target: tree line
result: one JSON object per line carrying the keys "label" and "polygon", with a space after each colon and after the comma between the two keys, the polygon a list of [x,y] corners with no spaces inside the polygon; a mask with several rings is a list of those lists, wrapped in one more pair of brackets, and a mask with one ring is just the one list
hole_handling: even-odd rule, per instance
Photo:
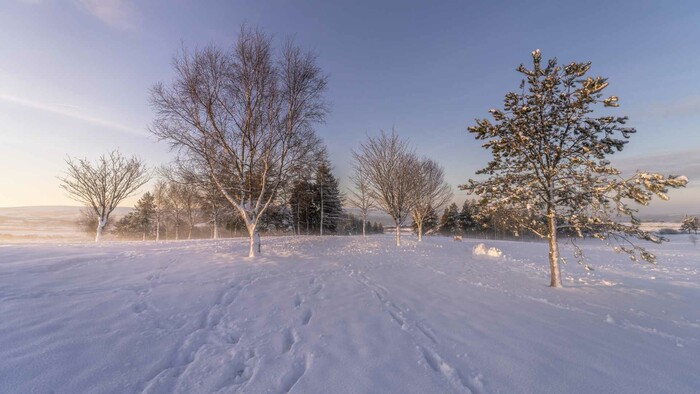
{"label": "tree line", "polygon": [[[590,237],[604,240],[635,261],[655,262],[655,255],[633,241],[638,239],[658,243],[665,239],[641,228],[635,205],[648,205],[654,196],[666,201],[668,190],[686,186],[687,177],[642,171],[626,175],[611,165],[610,156],[622,150],[636,130],[626,125],[628,117],[613,115],[620,102],[616,95],[604,96],[608,79],[589,75],[591,62],[574,62],[561,66],[555,58],[544,62],[539,50],[532,52],[531,66],[520,65],[516,71],[523,77],[517,91],[505,94],[502,109],[489,109],[491,119],[477,119],[467,130],[491,153],[491,160],[460,188],[477,197],[458,212],[450,186],[445,180],[444,168],[431,158],[419,156],[408,140],[401,138],[395,130],[368,137],[353,152],[352,188],[346,202],[359,210],[359,218],[351,218],[341,209],[346,198],[340,191],[316,128],[325,121],[329,106],[325,97],[328,81],[313,52],[303,50],[289,39],[276,49],[270,36],[258,29],[243,27],[232,48],[220,48],[212,45],[192,50],[183,47],[173,58],[174,79],[154,85],[149,95],[156,117],[149,131],[172,148],[177,158],[170,170],[162,199],[158,188],[140,204],[166,207],[176,238],[191,234],[194,224],[179,193],[188,187],[198,190],[197,198],[215,230],[228,219],[240,224],[249,237],[249,257],[260,250],[259,231],[271,228],[287,228],[297,234],[336,233],[352,222],[356,231],[367,234],[367,216],[373,208],[387,214],[395,224],[395,244],[401,245],[400,227],[410,218],[420,241],[424,234],[468,232],[491,227],[516,235],[524,233],[548,240],[551,287],[561,287],[559,236],[571,239]],[[69,159],[63,186],[71,196],[87,204],[97,219],[97,240],[117,203],[146,183],[148,176],[142,162],[111,153],[94,165],[84,160]],[[145,222],[135,213],[121,227]],[[574,244],[580,263],[584,253]],[[684,226],[690,231],[696,221]]]}

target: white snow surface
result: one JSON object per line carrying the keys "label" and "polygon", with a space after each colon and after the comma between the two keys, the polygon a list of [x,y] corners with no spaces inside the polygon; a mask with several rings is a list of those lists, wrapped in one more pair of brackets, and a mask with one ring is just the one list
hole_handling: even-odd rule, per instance
{"label": "white snow surface", "polygon": [[[471,253],[478,241],[455,242],[444,237],[403,238],[401,248],[393,245],[393,236],[358,237],[283,237],[263,239],[263,256],[247,259],[247,240],[13,245],[0,246],[0,392],[5,393],[244,393],[603,393],[700,392],[700,252],[687,237],[674,236],[671,242],[650,249],[658,255],[659,265],[635,264],[594,240],[582,243],[594,272],[572,263],[563,267],[564,289],[548,289],[547,244],[491,241],[486,243],[503,251],[501,259],[484,259]],[[563,246],[564,256],[572,252]]]}

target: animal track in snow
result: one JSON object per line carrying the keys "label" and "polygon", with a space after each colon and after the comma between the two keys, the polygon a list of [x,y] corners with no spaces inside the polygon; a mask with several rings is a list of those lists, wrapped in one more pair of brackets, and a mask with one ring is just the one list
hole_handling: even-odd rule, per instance
{"label": "animal track in snow", "polygon": [[281,381],[281,391],[286,393],[290,391],[297,383],[305,373],[309,366],[309,360],[307,355],[302,356],[304,357],[294,360],[291,367],[286,374],[282,376]]}
{"label": "animal track in snow", "polygon": [[297,341],[296,337],[296,333],[292,330],[287,328],[282,332],[281,354],[288,353],[296,342]]}
{"label": "animal track in snow", "polygon": [[301,305],[302,301],[302,300],[301,296],[297,293],[297,295],[296,293],[293,300],[294,307],[298,307]]}
{"label": "animal track in snow", "polygon": [[302,317],[301,321],[302,325],[306,326],[308,324],[312,317],[313,313],[311,310],[307,309],[302,313]]}
{"label": "animal track in snow", "polygon": [[400,312],[392,310],[393,309],[388,309],[388,311],[393,320],[397,323],[398,323],[404,330],[406,326],[406,322],[405,319],[401,316]]}
{"label": "animal track in snow", "polygon": [[441,373],[452,386],[459,392],[473,393],[482,391],[478,379],[474,379],[474,384],[468,383],[463,380],[458,371],[446,362],[435,352],[427,348],[418,346],[427,364],[433,371]]}
{"label": "animal track in snow", "polygon": [[226,339],[228,343],[233,345],[237,344],[240,340],[240,336],[238,333],[234,332],[231,332],[226,338]]}
{"label": "animal track in snow", "polygon": [[434,334],[433,334],[429,328],[423,326],[423,324],[417,323],[416,326],[420,332],[434,343],[438,343],[437,339]]}
{"label": "animal track in snow", "polygon": [[132,305],[132,309],[134,313],[139,314],[143,312],[147,309],[147,305],[143,302],[138,302]]}
{"label": "animal track in snow", "polygon": [[395,304],[391,301],[389,291],[385,288],[375,283],[363,273],[359,273],[358,282],[368,288],[380,302],[393,321],[398,324],[401,328],[411,336],[429,368],[443,376],[457,392],[468,393],[480,393],[484,391],[483,385],[481,381],[481,374],[475,374],[475,376],[466,380],[461,376],[459,372],[443,359],[437,351],[432,349],[439,341],[430,328],[410,313]]}

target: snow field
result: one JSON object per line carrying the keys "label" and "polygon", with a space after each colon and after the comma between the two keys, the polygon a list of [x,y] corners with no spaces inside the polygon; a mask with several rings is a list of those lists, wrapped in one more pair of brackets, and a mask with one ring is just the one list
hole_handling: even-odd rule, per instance
{"label": "snow field", "polygon": [[[348,393],[635,392],[696,392],[700,390],[700,265],[700,251],[685,236],[674,236],[671,243],[651,248],[659,257],[659,266],[633,263],[598,242],[583,243],[593,272],[571,263],[563,266],[564,290],[548,289],[547,247],[544,243],[454,241],[440,237],[427,237],[421,244],[406,236],[404,246],[396,248],[392,236],[373,236],[364,241],[359,237],[283,237],[263,239],[263,257],[248,260],[246,240],[0,246],[0,393],[52,392],[63,393],[88,392],[207,393],[249,392]],[[489,247],[502,250],[502,256],[488,256]],[[478,243],[484,244],[485,256],[473,252]]]}

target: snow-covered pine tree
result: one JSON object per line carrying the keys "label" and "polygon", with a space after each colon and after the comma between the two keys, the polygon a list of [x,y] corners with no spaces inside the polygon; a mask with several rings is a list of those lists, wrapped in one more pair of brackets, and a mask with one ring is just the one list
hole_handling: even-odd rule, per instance
{"label": "snow-covered pine tree", "polygon": [[478,227],[478,223],[476,218],[477,212],[477,206],[476,201],[470,199],[466,199],[463,204],[459,216],[459,224],[462,232],[467,233],[471,232],[476,231]]}
{"label": "snow-covered pine tree", "polygon": [[440,221],[440,232],[445,235],[457,235],[460,231],[460,219],[459,210],[457,204],[453,202],[444,211]]}
{"label": "snow-covered pine tree", "polygon": [[315,203],[317,207],[319,223],[318,222],[319,234],[323,235],[325,231],[333,233],[337,232],[339,222],[342,212],[342,197],[340,193],[337,180],[332,174],[330,165],[327,160],[322,160],[317,167],[315,177]]}
{"label": "snow-covered pine tree", "polygon": [[[617,96],[603,97],[602,92],[609,84],[603,77],[585,77],[591,66],[590,62],[559,66],[556,59],[549,60],[543,67],[540,50],[532,52],[533,68],[528,70],[523,64],[516,69],[526,78],[520,83],[520,93],[509,92],[504,98],[504,110],[490,109],[495,123],[483,118],[468,129],[494,156],[488,165],[476,174],[488,175],[487,179],[479,181],[471,180],[461,188],[481,197],[487,210],[494,212],[503,209],[519,213],[513,217],[511,225],[526,228],[549,242],[549,258],[552,287],[561,287],[557,234],[564,229],[577,237],[590,236],[617,244],[614,250],[628,253],[633,260],[640,259],[655,263],[655,256],[631,241],[638,239],[659,243],[663,239],[642,229],[630,202],[647,205],[655,195],[666,201],[668,189],[686,186],[687,178],[680,176],[664,176],[656,173],[642,172],[626,177],[609,163],[607,157],[622,149],[635,129],[625,126],[628,118],[609,115],[592,117],[594,106],[618,107]],[[579,248],[576,256],[581,257]]]}

